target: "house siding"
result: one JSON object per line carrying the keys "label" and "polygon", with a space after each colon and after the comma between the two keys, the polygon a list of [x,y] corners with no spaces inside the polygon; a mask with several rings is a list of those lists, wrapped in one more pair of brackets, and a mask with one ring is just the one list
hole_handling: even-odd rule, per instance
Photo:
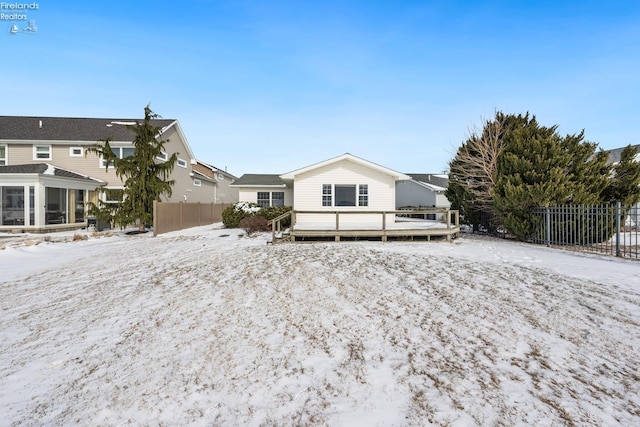
{"label": "house siding", "polygon": [[[123,187],[123,181],[117,177],[113,168],[106,169],[102,167],[99,157],[95,154],[89,154],[81,156],[70,156],[70,147],[82,147],[86,149],[98,142],[60,141],[36,141],[18,142],[2,141],[7,147],[7,165],[42,163],[47,163],[106,182],[108,187]],[[182,201],[209,203],[214,201],[215,192],[214,183],[203,180],[200,187],[193,185],[191,159],[185,143],[174,125],[162,135],[163,140],[168,140],[165,145],[165,150],[169,155],[176,151],[179,157],[187,162],[187,168],[182,168],[176,164],[170,178],[175,180],[172,195],[168,197],[162,197],[163,201],[177,202]],[[33,159],[33,145],[52,145],[51,160]],[[113,147],[132,146],[131,142],[122,142],[114,141],[110,143]]]}
{"label": "house siding", "polygon": [[257,203],[257,192],[284,192],[284,206],[293,206],[293,191],[289,188],[260,187],[243,187],[239,189],[239,201]]}
{"label": "house siding", "polygon": [[[237,188],[231,188],[230,185],[233,181],[233,177],[227,174],[217,170],[215,172],[212,168],[199,163],[193,164],[193,169],[215,181],[215,186],[214,203],[235,203],[239,201],[239,192]],[[218,179],[221,174],[225,179]]]}
{"label": "house siding", "polygon": [[[295,176],[294,197],[296,211],[338,211],[351,212],[384,211],[395,210],[395,181],[393,177],[362,165],[346,160],[342,160]],[[352,206],[322,206],[322,184],[358,185],[363,184],[368,185],[368,207]],[[340,220],[341,224],[357,224],[376,226],[382,224],[381,215],[342,215]],[[335,215],[318,215],[304,214],[297,217],[297,225],[302,226],[306,223],[335,224]],[[389,215],[386,221],[393,221],[394,215]],[[335,204],[335,191],[332,195],[333,204]]]}
{"label": "house siding", "polygon": [[396,204],[398,208],[405,207],[431,207],[448,208],[450,207],[450,203],[444,194],[428,189],[414,181],[401,181],[397,183],[396,190]]}

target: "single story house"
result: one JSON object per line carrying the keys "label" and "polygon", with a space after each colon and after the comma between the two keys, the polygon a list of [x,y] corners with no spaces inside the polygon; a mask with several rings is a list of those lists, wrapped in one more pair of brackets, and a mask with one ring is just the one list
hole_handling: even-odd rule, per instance
{"label": "single story house", "polygon": [[[332,216],[321,214],[325,212],[359,213],[359,215],[341,215],[341,224],[356,223],[363,227],[380,225],[381,215],[376,212],[394,211],[404,206],[449,208],[449,202],[444,198],[445,182],[437,175],[415,174],[416,180],[411,175],[398,172],[348,153],[279,175],[247,174],[242,176],[231,185],[239,189],[239,201],[255,202],[262,207],[269,206],[292,206],[296,212],[296,224],[333,225],[335,221]],[[389,213],[387,221],[393,221],[394,215]]]}

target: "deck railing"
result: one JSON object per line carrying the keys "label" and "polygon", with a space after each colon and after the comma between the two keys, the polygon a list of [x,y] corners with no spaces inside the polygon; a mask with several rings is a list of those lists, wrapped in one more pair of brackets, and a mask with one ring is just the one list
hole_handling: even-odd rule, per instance
{"label": "deck railing", "polygon": [[[434,222],[444,224],[438,229],[443,230],[443,235],[457,234],[459,230],[459,211],[440,208],[426,208],[424,209],[383,210],[377,211],[319,210],[292,210],[272,220],[272,241],[276,241],[278,236],[282,236],[287,231],[282,225],[282,221],[290,216],[291,222],[288,232],[292,234],[303,233],[300,226],[297,231],[298,219],[304,216],[313,216],[317,219],[322,217],[322,226],[314,227],[313,222],[304,226],[304,232],[308,234],[312,231],[317,235],[324,233],[335,235],[340,232],[364,235],[376,231],[375,235],[385,236],[390,233],[401,237],[404,230],[406,235],[417,235],[416,230],[421,227],[410,228],[411,219],[415,219],[417,225],[419,220],[430,220]],[[406,220],[407,227],[401,230],[396,227],[391,229],[391,224],[400,224],[399,218]],[[349,221],[344,218],[353,216],[368,217],[368,221]],[[372,221],[371,217],[379,217],[379,222]],[[328,215],[331,219],[327,220]]]}

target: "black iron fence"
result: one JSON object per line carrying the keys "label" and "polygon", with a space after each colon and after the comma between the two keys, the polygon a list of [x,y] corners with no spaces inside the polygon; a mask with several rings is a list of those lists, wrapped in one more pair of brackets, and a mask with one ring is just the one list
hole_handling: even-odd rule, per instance
{"label": "black iron fence", "polygon": [[534,231],[531,237],[531,242],[553,246],[573,247],[579,250],[606,254],[630,258],[640,259],[640,224],[639,205],[628,206],[616,203],[601,205],[564,205],[535,208],[535,224]]}

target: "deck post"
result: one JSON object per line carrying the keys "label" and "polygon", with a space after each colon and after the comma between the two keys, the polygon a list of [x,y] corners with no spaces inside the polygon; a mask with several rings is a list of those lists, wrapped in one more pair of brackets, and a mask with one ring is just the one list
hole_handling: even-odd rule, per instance
{"label": "deck post", "polygon": [[383,210],[382,215],[382,241],[385,242],[387,241],[386,226],[386,214]]}

